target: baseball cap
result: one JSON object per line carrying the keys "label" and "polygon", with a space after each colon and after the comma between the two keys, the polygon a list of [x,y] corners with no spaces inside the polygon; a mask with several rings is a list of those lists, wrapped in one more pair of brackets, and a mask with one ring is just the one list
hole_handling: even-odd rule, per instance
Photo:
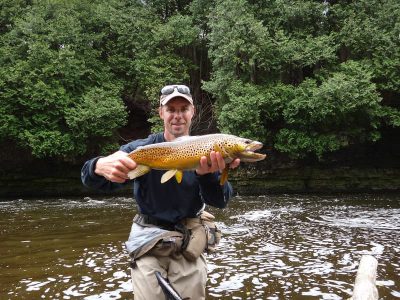
{"label": "baseball cap", "polygon": [[185,85],[166,85],[161,89],[160,96],[160,106],[167,104],[171,99],[178,97],[184,98],[185,99],[193,105],[193,99],[189,89],[190,88]]}

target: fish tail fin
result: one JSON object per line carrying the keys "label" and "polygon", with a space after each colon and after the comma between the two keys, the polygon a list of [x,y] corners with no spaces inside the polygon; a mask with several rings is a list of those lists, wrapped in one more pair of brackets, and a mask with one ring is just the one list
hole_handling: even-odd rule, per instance
{"label": "fish tail fin", "polygon": [[151,170],[151,168],[145,165],[137,165],[137,167],[133,170],[129,172],[127,174],[130,179],[134,179],[143,175],[147,173]]}
{"label": "fish tail fin", "polygon": [[171,179],[174,176],[176,176],[176,173],[179,171],[176,169],[171,169],[173,170],[169,170],[162,175],[161,179],[161,183],[164,183]]}
{"label": "fish tail fin", "polygon": [[229,166],[227,165],[223,171],[220,177],[220,185],[224,185],[228,178],[228,174]]}

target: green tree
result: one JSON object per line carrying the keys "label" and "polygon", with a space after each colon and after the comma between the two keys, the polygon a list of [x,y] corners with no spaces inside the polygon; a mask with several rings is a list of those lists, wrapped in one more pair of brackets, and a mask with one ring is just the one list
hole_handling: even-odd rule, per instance
{"label": "green tree", "polygon": [[308,153],[314,153],[321,158],[325,152],[338,150],[353,144],[360,144],[367,141],[377,141],[380,137],[379,127],[385,112],[380,104],[381,98],[376,90],[376,86],[371,81],[371,74],[355,62],[341,64],[340,70],[332,73],[319,84],[315,79],[307,79],[296,88],[294,98],[284,107],[283,114],[286,125],[277,134],[275,147],[281,151],[289,153],[297,157],[303,157]]}
{"label": "green tree", "polygon": [[[117,146],[118,131],[126,123],[128,111],[132,123],[139,114],[148,116],[153,130],[160,129],[157,113],[160,86],[174,82],[188,83],[194,92],[199,117],[210,114],[217,119],[220,130],[256,138],[294,157],[314,156],[321,157],[328,152],[377,141],[385,128],[399,128],[400,62],[400,4],[394,0],[331,1],[193,0],[120,1],[116,0],[72,1],[6,1],[0,2],[0,139],[13,141],[32,152],[34,156],[72,159],[85,153]],[[207,108],[210,102],[214,104],[213,109]]]}
{"label": "green tree", "polygon": [[106,37],[104,41],[104,47],[106,54],[106,59],[113,72],[123,85],[122,97],[131,114],[135,115],[135,109],[140,109],[146,111],[155,130],[159,128],[157,113],[160,86],[174,82],[190,82],[189,73],[194,66],[191,61],[185,56],[186,50],[194,44],[199,33],[197,28],[193,26],[192,19],[183,13],[189,9],[184,2],[152,1],[139,2],[133,1],[112,1],[103,5],[99,12],[99,18],[110,25],[102,30]]}
{"label": "green tree", "polygon": [[342,61],[350,59],[359,60],[368,65],[373,72],[373,79],[377,84],[377,88],[384,93],[389,102],[392,102],[396,96],[400,93],[400,51],[399,47],[400,25],[400,2],[392,0],[378,1],[374,0],[370,1],[363,0],[348,4],[337,4],[332,6],[331,18],[338,33],[338,43],[340,46],[340,57]]}
{"label": "green tree", "polygon": [[[86,18],[97,5],[88,3],[69,3],[53,1],[55,2],[37,2],[23,15],[17,18],[11,30],[1,36],[1,45],[0,98],[1,102],[0,121],[0,138],[13,140],[23,147],[29,148],[35,157],[59,157],[70,159],[85,152],[87,148],[87,139],[95,136],[103,138],[103,142],[95,146],[100,147],[110,141],[111,133],[125,123],[123,104],[119,97],[121,89],[119,83],[101,58],[102,52],[97,48],[103,34],[85,30],[91,27]],[[84,120],[86,115],[98,111],[98,102],[108,102],[107,109],[102,112],[107,115],[100,116],[87,127],[77,127],[76,119]],[[109,118],[115,118],[110,123]],[[98,101],[93,100],[98,97]],[[81,115],[77,116],[78,111]]]}
{"label": "green tree", "polygon": [[209,49],[213,67],[211,78],[203,87],[215,96],[218,121],[221,130],[257,138],[272,145],[276,149],[297,158],[312,155],[322,158],[325,153],[379,140],[382,129],[388,126],[395,127],[399,125],[398,97],[399,69],[399,5],[396,1],[388,0],[380,4],[376,1],[359,1],[352,3],[341,1],[297,1],[293,2],[273,1],[220,0],[216,3],[210,18]]}

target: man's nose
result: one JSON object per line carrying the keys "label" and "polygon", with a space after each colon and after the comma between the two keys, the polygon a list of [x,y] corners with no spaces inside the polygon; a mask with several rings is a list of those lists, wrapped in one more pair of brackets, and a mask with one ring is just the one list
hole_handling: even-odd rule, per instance
{"label": "man's nose", "polygon": [[176,110],[174,114],[175,118],[181,118],[183,113],[183,112],[178,110],[177,111]]}

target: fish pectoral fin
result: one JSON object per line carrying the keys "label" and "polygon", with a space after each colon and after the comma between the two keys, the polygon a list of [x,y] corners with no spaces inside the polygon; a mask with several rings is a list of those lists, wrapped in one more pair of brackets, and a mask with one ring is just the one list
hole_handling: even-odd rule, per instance
{"label": "fish pectoral fin", "polygon": [[151,170],[151,168],[145,165],[137,165],[137,167],[133,170],[129,172],[127,174],[130,179],[134,179],[143,175],[147,173]]}
{"label": "fish pectoral fin", "polygon": [[226,166],[222,173],[220,177],[220,185],[224,185],[228,178],[228,175],[229,165],[226,165]]}
{"label": "fish pectoral fin", "polygon": [[219,152],[219,153],[223,154],[223,151],[221,147],[217,144],[214,145],[214,150],[215,152]]}
{"label": "fish pectoral fin", "polygon": [[161,179],[161,183],[164,183],[171,179],[174,175],[175,176],[178,171],[177,169],[171,169],[173,170],[169,170],[162,175]]}

